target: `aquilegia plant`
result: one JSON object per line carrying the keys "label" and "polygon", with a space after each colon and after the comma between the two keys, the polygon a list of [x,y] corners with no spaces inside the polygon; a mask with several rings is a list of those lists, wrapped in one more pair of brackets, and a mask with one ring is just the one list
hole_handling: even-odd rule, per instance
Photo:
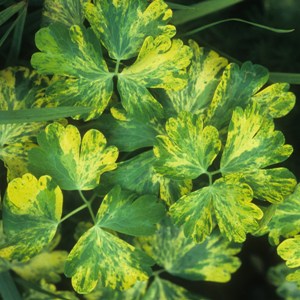
{"label": "aquilegia plant", "polygon": [[[285,144],[284,134],[274,128],[274,119],[287,115],[294,105],[296,99],[285,82],[268,85],[268,71],[262,66],[247,62],[239,66],[190,40],[187,45],[175,38],[176,28],[171,24],[172,12],[163,0],[82,0],[54,1],[46,0],[44,10],[45,26],[36,33],[36,51],[30,60],[33,70],[23,67],[11,67],[1,71],[0,86],[0,108],[8,111],[50,108],[79,107],[72,119],[59,118],[54,121],[7,122],[0,125],[0,157],[7,169],[7,185],[2,202],[2,223],[0,235],[0,271],[12,269],[23,282],[30,282],[23,295],[24,299],[78,299],[78,294],[84,294],[85,299],[200,299],[182,287],[160,277],[163,272],[189,280],[227,282],[240,266],[238,254],[248,235],[269,235],[269,241],[286,263],[272,269],[269,276],[280,286],[289,283],[291,288],[299,293],[300,277],[300,189],[293,174],[279,164],[287,159],[293,151],[292,146]],[[73,289],[61,291],[56,285],[64,278],[70,278]]]}

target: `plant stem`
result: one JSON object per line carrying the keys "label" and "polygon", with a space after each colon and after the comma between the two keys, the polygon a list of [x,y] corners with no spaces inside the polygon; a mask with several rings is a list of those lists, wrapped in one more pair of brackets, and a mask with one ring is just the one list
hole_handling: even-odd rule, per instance
{"label": "plant stem", "polygon": [[77,208],[66,215],[60,220],[60,224],[61,223],[63,222],[72,216],[79,212],[87,207],[87,204],[83,204],[83,205]]}
{"label": "plant stem", "polygon": [[95,224],[96,221],[95,216],[91,206],[91,203],[86,199],[81,190],[78,191],[80,196],[88,209],[92,219]]}
{"label": "plant stem", "polygon": [[114,70],[114,75],[118,75],[119,71],[120,61],[122,61],[118,59],[116,62],[115,71]]}

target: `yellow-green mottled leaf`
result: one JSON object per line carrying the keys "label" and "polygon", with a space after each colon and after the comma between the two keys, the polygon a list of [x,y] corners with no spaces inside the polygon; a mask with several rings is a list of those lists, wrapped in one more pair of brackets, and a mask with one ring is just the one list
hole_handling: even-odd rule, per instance
{"label": "yellow-green mottled leaf", "polygon": [[5,196],[3,210],[3,227],[7,240],[5,244],[0,250],[0,256],[8,259],[25,261],[37,254],[50,243],[54,236],[62,214],[62,205],[63,197],[60,189],[49,176],[43,176],[39,179],[28,173],[21,178],[17,178],[11,181],[8,185]]}
{"label": "yellow-green mottled leaf", "polygon": [[[15,111],[23,109],[36,108],[47,105],[47,102],[43,98],[43,89],[47,86],[49,79],[45,76],[40,76],[35,72],[23,67],[13,68],[11,67],[0,71],[0,110],[5,111]],[[34,146],[32,140],[45,125],[45,123],[24,123],[22,124],[0,124],[0,159],[3,160],[8,170],[8,179],[12,179],[23,175],[28,171],[27,164],[27,151]]]}
{"label": "yellow-green mottled leaf", "polygon": [[179,225],[183,225],[185,236],[193,238],[196,242],[201,242],[209,235],[216,224],[218,224],[220,231],[224,235],[230,240],[240,243],[246,239],[246,233],[255,231],[258,227],[257,219],[262,218],[263,213],[255,204],[251,203],[253,197],[253,193],[251,189],[248,185],[232,179],[228,180],[222,178],[215,181],[213,185],[200,189],[180,198],[177,202],[170,207],[170,214],[174,221]]}
{"label": "yellow-green mottled leaf", "polygon": [[121,190],[120,186],[116,186],[104,197],[96,218],[97,225],[101,227],[122,233],[135,236],[148,235],[153,234],[156,229],[156,224],[162,219],[165,214],[165,209],[163,204],[154,196],[145,194],[139,197],[133,193]]}
{"label": "yellow-green mottled leaf", "polygon": [[217,87],[207,113],[206,122],[216,127],[220,130],[227,126],[231,117],[232,111],[238,106],[245,108],[250,101],[252,96],[268,81],[268,70],[261,66],[253,64],[250,62],[246,62],[240,67],[234,63],[229,64],[224,71],[220,82]]}
{"label": "yellow-green mottled leaf", "polygon": [[35,256],[27,262],[23,263],[13,263],[11,268],[15,272],[20,276],[26,280],[31,281],[39,281],[43,278],[49,282],[55,282],[53,283],[59,282],[61,278],[59,274],[63,273],[64,269],[63,267],[68,254],[66,251],[55,251],[51,252],[43,252]]}
{"label": "yellow-green mottled leaf", "polygon": [[185,237],[183,230],[174,226],[167,218],[161,224],[156,233],[152,236],[137,239],[138,245],[150,256],[156,261],[156,263],[169,273],[175,276],[190,280],[200,280],[220,282],[226,282],[230,280],[231,276],[240,266],[240,262],[238,258],[234,256],[240,251],[240,245],[231,243],[216,230],[200,244],[197,244],[190,238]]}
{"label": "yellow-green mottled leaf", "polygon": [[300,213],[299,209],[300,205],[300,185],[297,186],[293,194],[288,197],[281,203],[277,207],[275,213],[273,217],[268,225],[269,231],[269,239],[271,243],[276,245],[280,243],[279,242],[280,236],[287,238],[295,235],[300,232]]}
{"label": "yellow-green mottled leaf", "polygon": [[149,265],[152,263],[144,254],[116,236],[102,229],[96,225],[87,231],[78,241],[71,251],[67,259],[65,266],[65,273],[67,277],[72,277],[72,284],[76,292],[83,294],[91,292],[97,285],[98,281],[104,287],[109,287],[113,289],[125,290],[131,287],[138,281],[143,281],[147,280],[150,273]]}
{"label": "yellow-green mottled leaf", "polygon": [[171,40],[167,35],[162,35],[155,38],[151,36],[147,37],[145,40],[137,58],[133,65],[124,69],[118,77],[121,81],[123,76],[128,80],[134,81],[138,85],[150,88],[163,88],[167,90],[180,90],[187,84],[187,78],[186,69],[190,63],[192,52],[188,46],[184,45],[182,41],[177,39]]}
{"label": "yellow-green mottled leaf", "polygon": [[76,118],[84,117],[87,121],[100,115],[106,107],[111,97],[113,87],[112,78],[113,74],[109,73],[107,66],[102,56],[101,46],[91,29],[86,29],[82,26],[74,25],[68,28],[60,24],[53,24],[48,27],[40,29],[37,33],[35,38],[37,47],[41,52],[34,53],[31,60],[32,66],[37,69],[40,74],[55,74],[63,77],[54,80],[47,90],[47,97],[52,101],[63,106],[84,106],[91,107],[92,111]]}
{"label": "yellow-green mottled leaf", "polygon": [[69,27],[73,25],[82,25],[84,21],[84,10],[83,8],[85,4],[91,0],[44,0],[44,8],[43,15],[45,19],[46,23],[60,23],[65,25]]}
{"label": "yellow-green mottled leaf", "polygon": [[272,169],[261,169],[242,173],[242,180],[246,182],[252,189],[254,193],[254,198],[267,201],[271,203],[279,203],[283,201],[285,197],[289,196],[294,190],[296,186],[297,182],[294,175],[286,168],[276,168]]}
{"label": "yellow-green mottled leaf", "polygon": [[195,114],[199,114],[206,110],[207,106],[211,101],[215,90],[220,80],[220,74],[222,70],[227,64],[227,60],[224,58],[219,56],[216,52],[208,50],[204,48],[200,48],[196,42],[190,40],[189,45],[193,52],[193,56],[191,64],[188,70],[188,80],[187,85],[184,89],[177,91],[167,91],[167,94],[170,100],[166,104],[167,108],[171,106],[173,111],[178,114],[183,111],[187,111]]}
{"label": "yellow-green mottled leaf", "polygon": [[299,287],[300,285],[300,235],[297,235],[293,238],[291,238],[284,241],[278,246],[277,251],[278,253],[286,262],[287,267],[291,268],[295,268],[295,271],[291,273],[287,276],[287,280],[290,281],[296,281]]}
{"label": "yellow-green mottled leaf", "polygon": [[68,300],[79,300],[79,298],[75,296],[75,293],[70,291],[62,290],[57,290],[56,286],[53,284],[47,282],[46,280],[42,279],[39,284],[38,286],[34,285],[29,289],[28,293],[24,294],[24,300],[59,300],[63,299]]}
{"label": "yellow-green mottled leaf", "polygon": [[166,131],[167,135],[161,135],[157,136],[157,140],[154,149],[154,153],[157,158],[155,165],[157,172],[174,179],[194,179],[202,174],[206,173],[208,168],[213,162],[221,148],[221,142],[219,138],[218,130],[212,126],[208,126],[204,127],[202,117],[196,117],[187,112],[183,112],[176,118],[170,118],[166,124]]}
{"label": "yellow-green mottled leaf", "polygon": [[289,84],[285,83],[276,83],[269,86],[263,90],[252,97],[252,101],[257,102],[267,114],[274,118],[278,118],[282,117],[286,115],[291,111],[295,104],[295,95],[291,92],[289,92]]}
{"label": "yellow-green mottled leaf", "polygon": [[286,300],[298,300],[300,297],[300,289],[295,282],[291,282],[286,280],[286,277],[289,276],[292,271],[292,270],[288,268],[285,264],[281,264],[276,266],[269,269],[268,274],[268,278],[271,283],[275,286],[277,287],[276,291],[278,295]]}
{"label": "yellow-green mottled leaf", "polygon": [[151,121],[153,122],[153,119],[163,119],[163,108],[161,104],[153,97],[146,87],[140,85],[131,80],[129,80],[124,76],[120,76],[118,80],[118,90],[121,96],[122,104],[129,116],[137,120],[143,120],[145,123]]}
{"label": "yellow-green mottled leaf", "polygon": [[110,288],[105,288],[98,284],[98,285],[93,292],[84,296],[84,299],[89,300],[109,299],[110,300],[142,300],[144,296],[147,286],[147,281],[138,282],[140,281],[138,281],[134,286],[124,291],[114,290]]}
{"label": "yellow-green mottled leaf", "polygon": [[112,170],[116,168],[116,160],[118,156],[118,151],[116,147],[112,146],[106,147],[106,139],[100,131],[92,129],[86,132],[82,139],[78,129],[72,125],[65,127],[58,123],[52,123],[46,127],[45,131],[41,132],[37,138],[39,146],[33,149],[29,152],[29,168],[35,174],[39,175],[48,174],[52,176],[63,190],[87,190],[95,188],[98,184],[102,173]]}
{"label": "yellow-green mottled leaf", "polygon": [[221,161],[221,170],[223,174],[226,174],[236,172],[245,172],[259,169],[281,162],[288,158],[291,154],[293,149],[290,145],[285,145],[285,140],[283,134],[279,131],[274,131],[274,124],[272,120],[265,117],[257,104],[253,103],[244,110],[242,108],[238,107],[234,110],[228,130],[228,136],[222,156]]}
{"label": "yellow-green mottled leaf", "polygon": [[204,300],[204,298],[197,295],[194,295],[182,287],[170,282],[170,281],[165,280],[158,277],[155,277],[154,281],[152,283],[148,289],[145,296],[144,296],[143,300],[158,300],[156,299],[165,300]]}
{"label": "yellow-green mottled leaf", "polygon": [[176,31],[174,26],[167,24],[172,16],[172,12],[162,0],[155,0],[150,2],[143,0],[95,0],[93,4],[86,4],[86,16],[93,30],[108,51],[111,58],[119,60],[125,60],[136,56],[145,38],[149,36],[157,36],[163,34],[170,37],[174,36]]}

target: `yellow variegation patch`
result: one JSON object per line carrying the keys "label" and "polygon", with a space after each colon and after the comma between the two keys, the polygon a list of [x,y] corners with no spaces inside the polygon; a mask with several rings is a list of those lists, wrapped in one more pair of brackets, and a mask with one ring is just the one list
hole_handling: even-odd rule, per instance
{"label": "yellow variegation patch", "polygon": [[183,111],[187,111],[195,114],[199,114],[205,111],[213,96],[215,90],[219,81],[220,74],[223,68],[227,65],[227,61],[225,58],[221,57],[214,51],[209,51],[204,48],[200,48],[196,42],[190,40],[189,45],[193,52],[193,56],[191,64],[188,70],[188,81],[186,87],[178,91],[167,90],[167,94],[170,99],[170,103],[165,104],[168,106],[172,106],[172,109],[178,114]]}
{"label": "yellow variegation patch", "polygon": [[[43,90],[50,80],[45,76],[39,76],[35,71],[31,71],[25,67],[11,68],[12,67],[0,71],[0,110],[5,110],[5,111],[35,108],[48,105],[46,100],[43,97]],[[33,139],[41,129],[45,126],[45,122],[35,123],[11,124],[0,124],[0,159],[3,160],[8,170],[8,179],[11,180],[28,172],[27,159],[28,150],[34,147]]]}
{"label": "yellow variegation patch", "polygon": [[140,51],[137,59],[133,65],[124,69],[119,75],[119,79],[122,80],[123,75],[127,80],[131,80],[140,85],[153,88],[163,88],[167,90],[179,90],[186,86],[187,80],[186,69],[190,63],[192,52],[188,46],[183,45],[182,41],[177,39],[171,40],[167,35],[162,35],[155,38],[150,36],[146,38]]}
{"label": "yellow variegation patch", "polygon": [[54,236],[62,214],[62,205],[63,197],[60,189],[49,176],[42,176],[39,180],[30,174],[26,174],[21,178],[17,178],[11,181],[8,185],[4,200],[3,215],[3,223],[4,231],[7,240],[0,250],[0,256],[9,259],[15,259],[25,261],[41,251],[46,246],[50,243]]}
{"label": "yellow variegation patch", "polygon": [[125,60],[136,56],[144,40],[148,36],[157,36],[163,34],[173,38],[176,31],[174,25],[166,25],[172,16],[172,11],[167,6],[165,2],[161,0],[154,0],[149,3],[144,0],[124,0],[120,1],[102,0],[96,0],[93,4],[89,3],[86,7],[86,16],[93,30],[108,51],[111,58],[119,60]]}
{"label": "yellow variegation patch", "polygon": [[[78,129],[72,125],[65,127],[58,123],[54,123],[47,126],[44,132],[40,133],[38,137],[38,141],[39,147],[32,149],[29,153],[30,168],[33,173],[41,175],[44,174],[50,174],[58,183],[62,189],[71,190],[87,190],[95,188],[98,184],[102,173],[112,170],[116,168],[116,160],[118,156],[118,149],[113,146],[106,147],[106,139],[100,131],[92,129],[86,132],[82,139]],[[41,160],[44,164],[39,164]]]}

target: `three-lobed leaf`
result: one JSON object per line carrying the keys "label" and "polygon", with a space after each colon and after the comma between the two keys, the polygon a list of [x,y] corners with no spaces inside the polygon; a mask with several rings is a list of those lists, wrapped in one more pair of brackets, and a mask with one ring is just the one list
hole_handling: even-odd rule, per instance
{"label": "three-lobed leaf", "polygon": [[164,34],[172,38],[175,34],[177,29],[172,25],[167,25],[172,15],[172,11],[167,6],[165,2],[161,0],[153,0],[150,4],[143,0],[125,0],[121,1],[97,0],[93,4],[89,2],[86,6],[86,16],[93,30],[108,52],[111,58],[118,60],[125,60],[136,56],[144,40],[148,36],[156,36]]}
{"label": "three-lobed leaf", "polygon": [[46,127],[45,131],[41,132],[37,138],[39,146],[33,149],[29,152],[29,166],[32,172],[39,175],[49,174],[53,177],[62,189],[69,190],[87,190],[95,188],[98,184],[102,173],[112,170],[116,168],[116,160],[118,156],[118,151],[116,147],[112,146],[106,147],[106,139],[100,131],[92,129],[86,132],[82,139],[78,129],[72,125],[65,127],[58,123],[52,123]]}

